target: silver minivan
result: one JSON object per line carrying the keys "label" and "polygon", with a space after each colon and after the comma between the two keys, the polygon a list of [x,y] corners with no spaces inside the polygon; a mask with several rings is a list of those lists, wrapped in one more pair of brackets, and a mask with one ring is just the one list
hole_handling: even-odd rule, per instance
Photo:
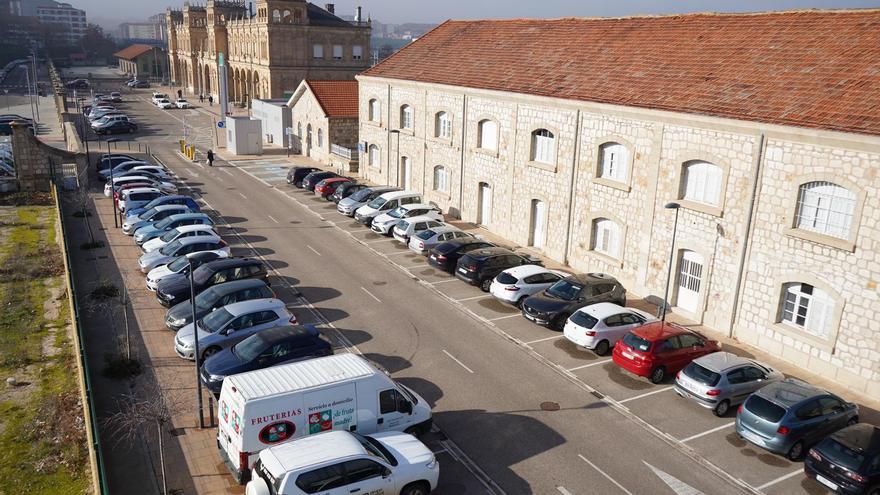
{"label": "silver minivan", "polygon": [[771,367],[753,360],[722,351],[709,354],[696,359],[690,363],[676,376],[674,390],[679,396],[692,400],[702,407],[711,409],[716,416],[725,416],[731,407],[743,403],[750,394],[767,385],[784,379],[784,375]]}
{"label": "silver minivan", "polygon": [[388,212],[402,205],[418,203],[422,203],[422,197],[417,191],[395,191],[385,193],[377,197],[365,205],[357,209],[354,217],[356,221],[365,225],[370,226],[374,218],[382,213]]}

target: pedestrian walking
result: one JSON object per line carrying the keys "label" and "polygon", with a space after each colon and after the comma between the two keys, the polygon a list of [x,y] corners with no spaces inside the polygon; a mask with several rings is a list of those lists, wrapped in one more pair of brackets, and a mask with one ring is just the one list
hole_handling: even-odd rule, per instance
{"label": "pedestrian walking", "polygon": [[209,149],[206,154],[207,158],[208,165],[211,167],[213,166],[214,155],[212,150]]}
{"label": "pedestrian walking", "polygon": [[212,106],[213,104],[213,97],[214,96],[210,95],[208,97],[209,106]]}
{"label": "pedestrian walking", "polygon": [[199,95],[199,101],[201,104],[204,100],[204,96],[201,92]]}
{"label": "pedestrian walking", "polygon": [[177,94],[179,100],[180,99],[182,98],[182,90],[177,90]]}

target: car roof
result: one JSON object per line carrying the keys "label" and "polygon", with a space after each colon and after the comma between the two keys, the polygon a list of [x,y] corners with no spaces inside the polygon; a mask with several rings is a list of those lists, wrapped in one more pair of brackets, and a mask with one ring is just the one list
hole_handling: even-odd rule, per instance
{"label": "car roof", "polygon": [[186,257],[191,260],[200,260],[203,258],[213,260],[223,257],[222,259],[226,259],[225,255],[225,251],[200,251],[193,253],[187,253]]}
{"label": "car roof", "polygon": [[875,426],[867,423],[859,423],[836,431],[830,437],[847,447],[860,453],[872,455],[880,453],[880,427]]}
{"label": "car roof", "polygon": [[600,320],[616,314],[633,313],[641,316],[649,321],[653,321],[655,318],[654,316],[638,309],[629,307],[623,307],[617,304],[609,302],[601,302],[597,303],[591,304],[580,309],[578,311],[588,314]]}
{"label": "car roof", "polygon": [[800,380],[790,378],[780,381],[771,383],[759,389],[755,393],[783,407],[789,408],[802,402],[819,396],[828,395],[828,392]]}
{"label": "car roof", "polygon": [[745,365],[759,364],[750,359],[739,356],[729,352],[720,351],[705,355],[695,360],[700,366],[712,371],[722,373],[728,370]]}
{"label": "car roof", "polygon": [[618,281],[613,277],[609,275],[601,273],[586,273],[584,274],[577,274],[569,275],[567,279],[583,284],[589,284],[594,283],[607,282],[618,283]]}
{"label": "car roof", "polygon": [[415,209],[427,208],[428,209],[435,209],[436,207],[432,205],[425,203],[410,203],[412,204],[401,205],[398,207],[408,211]]}
{"label": "car roof", "polygon": [[438,220],[434,217],[426,215],[420,215],[399,220],[406,223],[412,224],[424,221],[435,221],[439,222],[443,225],[448,225],[441,221],[443,220]]}
{"label": "car roof", "polygon": [[215,285],[213,289],[223,295],[224,295],[242,290],[267,286],[267,285],[263,280],[255,278],[251,278],[247,279],[243,279],[226,282]]}
{"label": "car roof", "polygon": [[[215,270],[218,270],[254,264],[261,263],[260,261],[252,258],[227,258],[213,261],[203,265]],[[205,237],[203,236],[195,236],[190,238]]]}
{"label": "car roof", "polygon": [[506,248],[496,246],[480,248],[467,252],[465,255],[475,259],[483,259],[499,255],[515,255],[516,253]]}
{"label": "car roof", "polygon": [[632,333],[646,340],[655,341],[669,337],[689,333],[696,333],[675,323],[667,321],[655,321],[640,326],[632,330]]}
{"label": "car roof", "polygon": [[207,214],[200,212],[189,212],[185,213],[182,213],[171,215],[167,218],[173,219],[170,221],[174,221],[182,219],[202,218],[206,218],[210,220],[210,218]]}
{"label": "car roof", "polygon": [[556,272],[539,265],[527,264],[529,265],[522,265],[506,269],[504,272],[519,279],[541,273],[549,272],[561,274],[563,272]]}
{"label": "car roof", "polygon": [[436,227],[432,227],[428,229],[436,234],[441,234],[449,232],[457,231],[461,231],[461,229],[450,224],[444,223],[444,224]]}
{"label": "car roof", "polygon": [[153,192],[157,193],[161,193],[161,190],[151,187],[141,187],[135,188],[125,190],[123,194],[125,195],[129,195],[134,193]]}
{"label": "car roof", "polygon": [[294,339],[317,336],[318,332],[313,325],[286,325],[276,327],[263,331],[258,334],[264,342],[268,344],[293,338]]}
{"label": "car roof", "polygon": [[347,431],[341,430],[332,430],[325,432],[300,438],[262,450],[260,456],[261,462],[272,472],[279,477],[285,473],[302,469],[335,460],[341,460],[353,457],[366,455],[366,451],[357,438]]}
{"label": "car roof", "polygon": [[158,211],[162,211],[173,210],[178,209],[183,210],[187,209],[187,205],[173,204],[160,204],[151,208]]}
{"label": "car roof", "polygon": [[275,298],[265,298],[263,299],[253,299],[234,303],[224,306],[224,309],[231,314],[235,316],[257,310],[276,309],[285,308],[285,303],[279,299]]}
{"label": "car roof", "polygon": [[203,230],[211,230],[213,233],[213,226],[209,225],[199,224],[193,225],[187,225],[179,226],[174,229],[180,232],[185,232]]}
{"label": "car roof", "polygon": [[148,181],[152,180],[150,177],[138,175],[131,175],[133,176],[114,177],[113,181],[114,185],[118,181],[132,181],[136,179],[139,180],[143,180]]}
{"label": "car roof", "polygon": [[336,177],[329,177],[322,182],[329,183],[343,181],[350,182],[353,180],[352,179],[345,177],[340,176]]}
{"label": "car roof", "polygon": [[399,199],[405,197],[420,195],[418,192],[409,190],[391,190],[393,191],[386,192],[378,196],[387,200]]}
{"label": "car roof", "polygon": [[185,245],[193,243],[202,242],[217,242],[219,236],[211,235],[197,235],[194,236],[177,239],[181,244]]}

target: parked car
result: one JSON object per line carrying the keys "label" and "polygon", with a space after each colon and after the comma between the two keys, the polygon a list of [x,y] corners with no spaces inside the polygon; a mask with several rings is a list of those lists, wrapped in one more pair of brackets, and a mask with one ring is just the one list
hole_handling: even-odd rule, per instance
{"label": "parked car", "polygon": [[283,301],[274,298],[250,300],[232,304],[218,309],[200,319],[181,328],[175,336],[175,352],[183,359],[195,360],[194,331],[199,331],[200,361],[257,333],[277,326],[297,323],[295,316],[288,312]]}
{"label": "parked car", "polygon": [[174,104],[176,108],[181,109],[188,109],[189,107],[189,103],[186,99],[180,98],[176,100]]}
{"label": "parked car", "polygon": [[134,176],[114,177],[113,181],[108,181],[104,187],[104,195],[107,197],[113,197],[113,193],[125,184],[140,183],[150,183],[151,179],[145,176]]}
{"label": "parked car", "polygon": [[155,188],[138,188],[124,191],[117,204],[118,208],[121,212],[125,212],[130,208],[137,208],[147,204],[153,200],[164,195],[161,191]]}
{"label": "parked car", "polygon": [[174,108],[174,103],[172,103],[168,98],[164,98],[157,101],[156,102],[156,106],[161,109],[169,109]]}
{"label": "parked car", "polygon": [[95,121],[109,114],[120,113],[116,108],[111,105],[105,106],[96,106],[92,108],[87,117],[88,117],[90,123]]}
{"label": "parked car", "polygon": [[569,275],[568,273],[549,269],[539,265],[528,264],[514,267],[503,271],[492,280],[489,291],[497,300],[519,307],[526,297],[543,291]]}
{"label": "parked car", "polygon": [[363,189],[367,188],[368,186],[364,184],[360,184],[352,181],[348,182],[343,182],[338,186],[330,197],[333,202],[338,204],[342,200]]}
{"label": "parked car", "polygon": [[445,223],[443,226],[431,228],[418,233],[410,238],[409,246],[410,250],[422,255],[426,255],[436,246],[447,241],[458,239],[474,237],[472,234],[465,232],[454,226]]}
{"label": "parked car", "polygon": [[167,94],[156,91],[152,92],[152,96],[151,100],[154,105],[156,105],[162,100],[167,100],[170,98]]}
{"label": "parked car", "polygon": [[166,205],[175,205],[184,206],[192,212],[200,212],[200,207],[197,202],[188,196],[182,195],[167,195],[159,197],[140,208],[137,208],[126,211],[126,217],[130,217],[137,216],[148,210],[157,206]]}
{"label": "parked car", "polygon": [[505,248],[497,247],[489,247],[467,251],[457,262],[455,273],[456,277],[472,285],[480,287],[484,292],[488,292],[493,279],[504,270],[517,266],[531,264],[543,264],[539,259],[529,256],[523,256]]}
{"label": "parked car", "polygon": [[[148,162],[128,157],[128,159],[122,161],[114,166],[112,170],[112,174],[114,178],[124,173],[129,171],[135,167],[141,165],[148,165]],[[99,170],[99,176],[105,181],[109,180],[111,173],[110,167],[105,167]],[[114,154],[113,159],[117,158]]]}
{"label": "parked car", "polygon": [[178,213],[173,214],[154,224],[149,224],[141,227],[134,231],[134,239],[137,244],[140,245],[173,229],[183,225],[214,225],[213,221],[206,213]]}
{"label": "parked car", "polygon": [[421,203],[422,199],[420,194],[414,191],[398,191],[385,192],[358,209],[354,216],[355,220],[365,225],[370,226],[374,218],[385,212],[389,212],[402,205]]}
{"label": "parked car", "polygon": [[623,306],[626,301],[626,290],[619,281],[610,275],[599,273],[572,275],[556,283],[544,291],[527,298],[521,305],[523,316],[536,324],[562,331],[569,317],[577,310],[585,306],[601,302],[610,302]]}
{"label": "parked car", "polygon": [[428,257],[428,261],[430,265],[436,268],[449,273],[455,272],[458,260],[469,251],[486,248],[497,247],[492,243],[476,237],[469,238],[460,238],[444,242],[436,246],[429,251]]}
{"label": "parked car", "polygon": [[[112,163],[113,167],[129,161],[136,161],[136,159],[127,155],[117,155],[115,154],[111,156],[106,156],[98,161],[96,172],[99,178],[106,180],[109,176],[109,170]],[[104,174],[101,172],[107,172]]]}
{"label": "parked car", "polygon": [[858,406],[842,399],[835,395],[799,380],[789,378],[768,385],[759,389],[747,398],[737,411],[735,426],[738,435],[753,444],[772,452],[783,455],[792,460],[797,460],[813,445],[832,433],[858,422]]}
{"label": "parked car", "polygon": [[261,451],[246,490],[248,494],[298,495],[305,493],[345,493],[419,495],[427,495],[436,488],[439,477],[439,464],[430,449],[412,435],[390,431],[365,436],[346,431],[329,431],[296,439]]}
{"label": "parked car", "polygon": [[148,210],[137,216],[129,217],[125,219],[122,225],[123,233],[127,235],[133,235],[139,228],[156,223],[172,215],[190,212],[187,206],[172,204],[161,204]]}
{"label": "parked car", "polygon": [[229,257],[229,253],[225,251],[201,251],[180,256],[174,259],[167,264],[159,266],[149,271],[146,278],[146,285],[149,290],[155,292],[160,281],[188,277],[190,264],[195,269],[208,262]]}
{"label": "parked car", "polygon": [[132,133],[136,132],[138,128],[137,125],[129,121],[119,120],[94,128],[95,134],[104,135],[111,134]]}
{"label": "parked car", "polygon": [[771,383],[785,379],[782,373],[765,364],[727,352],[715,352],[694,360],[678,373],[675,380],[675,391],[679,396],[692,400],[701,406],[712,410],[715,415],[721,417],[727,414],[730,408],[743,402],[751,393]]}
{"label": "parked car", "polygon": [[316,195],[320,196],[326,200],[330,201],[330,197],[335,191],[338,186],[344,183],[353,182],[352,179],[344,177],[331,177],[318,182],[315,186],[314,190]]}
{"label": "parked car", "polygon": [[352,217],[356,214],[356,210],[384,193],[399,190],[399,188],[389,187],[366,187],[337,202],[337,211],[342,214],[347,216]]}
{"label": "parked car", "polygon": [[333,172],[317,170],[305,176],[300,184],[301,188],[309,191],[313,191],[318,183],[328,178],[332,178],[339,177],[339,175]]}
{"label": "parked car", "polygon": [[134,88],[150,88],[150,84],[148,81],[142,80],[141,81],[137,81],[131,85]]}
{"label": "parked car", "polygon": [[436,228],[447,227],[451,226],[441,221],[432,219],[432,215],[423,215],[399,220],[392,231],[393,237],[397,241],[401,242],[405,245],[409,244],[410,238],[426,230]]}
{"label": "parked car", "polygon": [[378,215],[374,218],[371,227],[374,232],[385,235],[391,235],[394,228],[400,220],[421,216],[427,216],[435,220],[442,222],[443,216],[437,207],[428,204],[420,203],[412,203],[399,206],[394,209]]}
{"label": "parked car", "polygon": [[667,376],[675,374],[696,358],[721,350],[720,344],[697,332],[668,321],[657,321],[639,326],[631,330],[615,345],[612,355],[614,363],[637,376],[648,377],[653,384],[661,383]]}
{"label": "parked car", "polygon": [[117,103],[122,102],[122,98],[121,93],[117,92],[111,92],[109,96],[109,100],[115,103]]}
{"label": "parked car", "polygon": [[[198,294],[195,299],[196,307],[195,318],[200,319],[215,310],[230,304],[255,299],[276,298],[275,294],[263,280],[251,278],[231,281],[214,285]],[[187,299],[170,308],[166,313],[165,324],[171,330],[175,331],[192,322],[192,309],[190,301]]]}
{"label": "parked car", "polygon": [[804,474],[834,492],[855,495],[877,495],[880,491],[880,430],[877,426],[861,423],[836,431],[809,450],[804,463]]}
{"label": "parked car", "polygon": [[213,236],[195,236],[181,239],[175,241],[158,250],[144,254],[139,258],[138,263],[141,272],[146,274],[154,268],[168,263],[175,258],[187,254],[195,252],[204,251],[223,250],[229,253],[230,249],[226,242]]}
{"label": "parked car", "polygon": [[320,337],[319,330],[312,325],[294,326],[285,325],[261,331],[244,339],[232,346],[216,353],[205,360],[200,370],[200,377],[206,388],[216,396],[220,394],[224,378],[231,375],[312,358],[333,355],[331,344]]}
{"label": "parked car", "polygon": [[145,174],[149,174],[161,180],[169,181],[174,179],[169,171],[163,167],[159,165],[138,165],[128,172],[133,172]]}
{"label": "parked car", "polygon": [[[259,279],[269,285],[267,267],[262,261],[249,258],[231,258],[211,262],[204,264],[194,271],[193,278],[193,289],[196,295],[215,285],[236,280],[249,279]],[[156,297],[163,306],[169,307],[190,298],[190,282],[186,280],[172,280],[157,284]]]}
{"label": "parked car", "polygon": [[121,121],[129,121],[129,117],[125,114],[121,113],[109,113],[100,118],[96,120],[91,122],[90,126],[96,131],[100,128],[105,127],[114,122]]}
{"label": "parked car", "polygon": [[286,178],[287,183],[299,187],[303,179],[308,175],[316,171],[320,171],[320,169],[315,167],[301,166],[289,168]]}
{"label": "parked car", "polygon": [[112,194],[114,205],[118,207],[118,204],[124,194],[130,190],[137,189],[146,189],[144,188],[156,189],[154,182],[145,180],[141,181],[129,182],[115,187]]}
{"label": "parked car", "polygon": [[632,329],[646,323],[656,321],[652,315],[634,308],[626,308],[612,302],[601,302],[586,306],[574,312],[568,319],[564,328],[564,335],[568,340],[577,345],[591,350],[598,355],[603,356]]}
{"label": "parked car", "polygon": [[205,225],[187,225],[180,226],[166,232],[162,235],[144,243],[140,246],[144,253],[148,253],[160,249],[166,245],[178,239],[197,236],[212,236],[219,240],[220,236],[214,231],[213,226]]}

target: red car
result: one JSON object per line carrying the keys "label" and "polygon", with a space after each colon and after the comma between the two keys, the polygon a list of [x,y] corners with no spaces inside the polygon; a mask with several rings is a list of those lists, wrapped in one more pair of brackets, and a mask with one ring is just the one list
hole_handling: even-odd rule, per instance
{"label": "red car", "polygon": [[348,182],[352,182],[352,180],[344,177],[331,177],[333,178],[328,178],[321,181],[315,186],[315,193],[320,196],[329,201],[331,196],[339,185]]}
{"label": "red car", "polygon": [[711,340],[699,333],[670,322],[659,321],[645,324],[631,331],[615,345],[612,358],[619,367],[639,376],[648,377],[652,383],[661,383],[667,376],[675,374],[696,358],[721,350],[721,346],[716,340]]}

